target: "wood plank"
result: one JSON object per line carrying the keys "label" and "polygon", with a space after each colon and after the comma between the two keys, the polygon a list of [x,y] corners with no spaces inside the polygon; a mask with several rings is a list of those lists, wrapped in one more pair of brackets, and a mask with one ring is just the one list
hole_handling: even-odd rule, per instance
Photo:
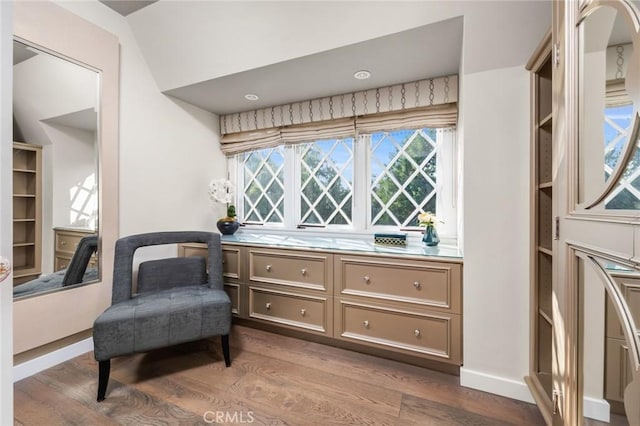
{"label": "wood plank", "polygon": [[400,415],[400,419],[421,422],[426,425],[457,425],[464,426],[468,425],[485,426],[496,426],[522,424],[526,424],[532,426],[545,424],[542,418],[538,421],[532,417],[515,421],[508,422],[497,420],[494,418],[485,416],[432,401],[408,395],[404,395]]}
{"label": "wood plank", "polygon": [[234,367],[242,369],[248,373],[253,373],[265,378],[283,382],[290,386],[296,386],[300,388],[330,395],[346,403],[359,405],[364,407],[369,406],[374,406],[376,411],[383,413],[398,416],[402,398],[401,390],[373,386],[365,380],[346,378],[342,376],[325,372],[319,369],[300,366],[289,362],[268,357],[244,350],[234,361]]}
{"label": "wood plank", "polygon": [[88,410],[83,403],[69,399],[64,393],[58,392],[50,386],[42,382],[40,377],[36,378],[31,377],[21,381],[15,386],[14,395],[14,405],[21,408],[15,415],[17,421],[26,425],[54,425],[85,424],[116,425],[113,421],[99,412]]}
{"label": "wood plank", "polygon": [[[230,391],[248,400],[257,402],[274,407],[287,418],[298,419],[298,423],[292,424],[299,424],[300,419],[304,419],[304,424],[317,425],[323,424],[340,425],[395,425],[399,419],[395,416],[386,415],[375,411],[374,405],[366,409],[349,404],[330,395],[325,395],[307,389],[259,376],[252,373],[248,373],[230,389]],[[409,425],[415,424],[410,421],[402,424]]]}

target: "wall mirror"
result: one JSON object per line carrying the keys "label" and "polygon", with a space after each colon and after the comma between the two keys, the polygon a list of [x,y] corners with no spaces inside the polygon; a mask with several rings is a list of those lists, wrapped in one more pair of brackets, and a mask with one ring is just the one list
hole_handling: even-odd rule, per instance
{"label": "wall mirror", "polygon": [[13,200],[14,258],[14,298],[25,298],[70,288],[100,280],[98,241],[99,199],[98,187],[99,140],[98,134],[99,74],[95,71],[22,42],[14,40],[13,126],[14,130],[13,159],[14,194]]}
{"label": "wall mirror", "polygon": [[584,9],[579,26],[579,93],[578,114],[579,126],[578,135],[579,145],[577,163],[578,182],[577,195],[578,208],[605,211],[640,210],[640,154],[638,132],[639,121],[638,110],[640,99],[640,66],[637,18],[633,7],[623,2],[592,2]]}
{"label": "wall mirror", "polygon": [[582,409],[584,417],[617,424],[637,424],[640,419],[640,408],[637,402],[640,398],[640,354],[637,350],[640,346],[640,271],[632,267],[593,255],[580,254],[577,262],[578,268],[576,275],[578,283],[580,321],[579,340],[579,362],[581,374],[579,385],[583,392]]}

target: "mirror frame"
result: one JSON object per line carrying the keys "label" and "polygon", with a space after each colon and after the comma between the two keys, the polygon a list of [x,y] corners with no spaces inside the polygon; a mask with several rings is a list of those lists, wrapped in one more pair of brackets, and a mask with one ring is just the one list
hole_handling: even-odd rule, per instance
{"label": "mirror frame", "polygon": [[91,329],[95,318],[110,304],[115,242],[118,236],[118,156],[119,118],[119,83],[120,51],[118,38],[114,35],[59,6],[49,2],[14,2],[14,39],[24,42],[46,52],[97,71],[99,79],[98,135],[100,155],[98,164],[99,206],[99,249],[101,253],[101,280],[90,284],[40,296],[15,301],[13,305],[14,317],[14,355],[47,345],[53,350],[54,342]]}

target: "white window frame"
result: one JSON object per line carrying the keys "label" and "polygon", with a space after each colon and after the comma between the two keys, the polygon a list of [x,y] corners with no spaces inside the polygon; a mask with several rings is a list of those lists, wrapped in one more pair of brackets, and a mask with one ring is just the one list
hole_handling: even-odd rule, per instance
{"label": "white window frame", "polygon": [[[297,150],[295,146],[284,146],[284,224],[247,224],[245,229],[255,231],[315,232],[328,235],[334,233],[342,235],[346,233],[357,235],[362,234],[369,235],[376,232],[416,231],[416,236],[422,228],[414,227],[400,229],[396,226],[371,226],[370,167],[371,159],[370,146],[366,138],[356,136],[354,140],[353,153],[354,153],[353,204],[352,225],[329,225],[325,227],[300,226],[300,205],[301,165],[297,158]],[[458,185],[457,132],[453,129],[437,129],[436,140],[438,152],[436,159],[436,208],[438,217],[444,222],[437,227],[441,239],[447,239],[455,244],[457,237],[458,214],[457,209]],[[235,177],[236,188],[244,188],[244,172],[241,166],[241,153],[228,159],[229,176]],[[244,206],[242,194],[236,194],[236,205],[240,221],[244,218]]]}

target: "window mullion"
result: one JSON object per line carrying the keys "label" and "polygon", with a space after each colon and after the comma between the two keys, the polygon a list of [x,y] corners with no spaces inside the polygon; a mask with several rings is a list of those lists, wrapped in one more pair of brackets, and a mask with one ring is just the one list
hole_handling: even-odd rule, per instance
{"label": "window mullion", "polygon": [[237,217],[244,221],[245,217],[244,206],[244,183],[243,174],[242,155],[237,154],[227,159],[226,163],[227,165],[227,175],[229,180],[235,185],[236,191],[234,204],[236,208],[236,213]]}
{"label": "window mullion", "polygon": [[288,229],[292,229],[296,227],[300,220],[300,202],[301,180],[301,169],[297,158],[300,154],[296,146],[289,145],[284,148],[285,157],[283,174],[284,178],[284,227]]}
{"label": "window mullion", "polygon": [[370,135],[358,135],[354,140],[354,166],[353,189],[353,202],[352,221],[354,230],[365,230],[370,222],[370,203],[368,195],[370,188],[369,175],[370,177],[369,166],[370,156],[368,146],[369,148]]}

